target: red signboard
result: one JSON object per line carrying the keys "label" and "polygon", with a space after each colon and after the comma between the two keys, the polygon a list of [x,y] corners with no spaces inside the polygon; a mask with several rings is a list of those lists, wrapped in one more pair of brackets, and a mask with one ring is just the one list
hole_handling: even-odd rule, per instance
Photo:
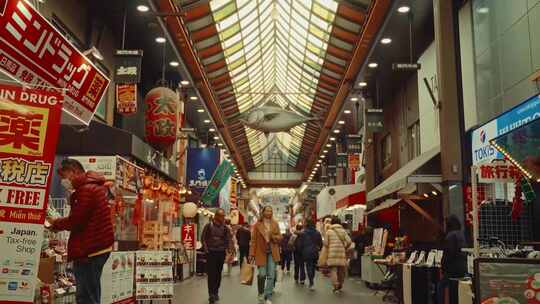
{"label": "red signboard", "polygon": [[516,178],[520,177],[522,174],[518,167],[512,164],[505,162],[498,162],[494,163],[479,166],[479,173],[478,177],[480,183],[494,183],[498,182],[503,183],[514,182]]}
{"label": "red signboard", "polygon": [[22,82],[38,87],[55,87],[67,89],[63,109],[77,119],[86,124],[90,122],[99,103],[109,84],[109,79],[97,68],[41,15],[27,1],[9,0],[0,0],[0,69],[6,73]]}
{"label": "red signboard", "polygon": [[8,283],[0,286],[0,303],[33,303],[40,255],[50,182],[52,178],[54,161],[58,137],[63,97],[62,91],[31,89],[0,83],[0,247],[2,251],[0,258],[0,265],[12,270],[0,273],[0,282]]}
{"label": "red signboard", "polygon": [[196,238],[195,237],[195,224],[186,224],[182,225],[182,243],[183,243],[186,250],[190,250],[195,249]]}
{"label": "red signboard", "polygon": [[117,113],[125,115],[131,115],[137,113],[137,84],[116,84],[116,91]]}

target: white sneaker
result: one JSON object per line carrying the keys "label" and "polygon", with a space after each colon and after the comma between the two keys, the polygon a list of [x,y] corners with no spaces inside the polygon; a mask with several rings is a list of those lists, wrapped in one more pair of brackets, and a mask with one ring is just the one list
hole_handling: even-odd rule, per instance
{"label": "white sneaker", "polygon": [[265,304],[272,304],[272,301],[269,299],[268,298],[265,302]]}
{"label": "white sneaker", "polygon": [[264,303],[265,301],[264,295],[259,295],[258,298],[258,302],[260,303]]}

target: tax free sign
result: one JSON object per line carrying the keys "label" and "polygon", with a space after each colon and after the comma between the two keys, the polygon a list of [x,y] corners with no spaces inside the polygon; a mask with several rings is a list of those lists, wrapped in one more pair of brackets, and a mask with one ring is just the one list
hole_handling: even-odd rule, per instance
{"label": "tax free sign", "polygon": [[540,118],[540,95],[531,98],[494,119],[483,126],[473,131],[472,136],[472,157],[474,165],[484,163],[488,163],[495,159],[503,159],[504,157],[502,153],[496,150],[496,148],[490,144],[490,140],[494,139],[500,136],[508,133],[532,121]]}

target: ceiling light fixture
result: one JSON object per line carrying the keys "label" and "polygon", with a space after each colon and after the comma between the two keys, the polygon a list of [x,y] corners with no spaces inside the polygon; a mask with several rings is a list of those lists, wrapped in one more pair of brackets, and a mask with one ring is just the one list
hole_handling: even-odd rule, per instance
{"label": "ceiling light fixture", "polygon": [[432,194],[436,196],[439,194],[435,191],[432,191]]}
{"label": "ceiling light fixture", "polygon": [[137,8],[138,11],[141,12],[147,12],[149,11],[149,7],[145,5],[138,5]]}
{"label": "ceiling light fixture", "polygon": [[215,129],[213,128],[211,128],[210,127],[209,132],[215,132]]}
{"label": "ceiling light fixture", "polygon": [[333,146],[331,144],[327,144],[326,147],[330,147],[329,148]]}
{"label": "ceiling light fixture", "polygon": [[425,193],[422,195],[426,198],[429,198],[429,194]]}
{"label": "ceiling light fixture", "polygon": [[219,145],[220,147],[224,145],[222,143],[218,143],[218,147]]}
{"label": "ceiling light fixture", "polygon": [[351,110],[345,110],[344,113],[347,114],[351,114]]}
{"label": "ceiling light fixture", "polygon": [[344,120],[340,120],[339,122],[338,120],[338,124],[343,125],[345,124],[345,121]]}
{"label": "ceiling light fixture", "polygon": [[156,42],[161,44],[166,42],[166,38],[162,37],[157,37],[155,40]]}
{"label": "ceiling light fixture", "polygon": [[382,38],[381,41],[382,44],[390,44],[392,41],[392,39],[390,38]]}
{"label": "ceiling light fixture", "polygon": [[318,160],[319,163],[322,163],[322,160]]}
{"label": "ceiling light fixture", "polygon": [[477,9],[477,12],[481,14],[485,14],[489,13],[489,8],[487,7],[481,7]]}
{"label": "ceiling light fixture", "polygon": [[218,136],[214,136],[214,140],[219,140],[219,137]]}
{"label": "ceiling light fixture", "polygon": [[368,67],[373,69],[378,67],[378,64],[375,62],[371,62],[373,63],[369,63],[368,66]]}
{"label": "ceiling light fixture", "polygon": [[204,113],[204,109],[198,109],[197,112],[200,113]]}
{"label": "ceiling light fixture", "polygon": [[170,66],[174,67],[178,67],[179,66],[179,62],[175,61],[172,61],[168,64],[170,64]]}
{"label": "ceiling light fixture", "polygon": [[328,153],[328,150],[324,150],[323,153],[326,153],[324,154]]}
{"label": "ceiling light fixture", "polygon": [[183,86],[187,86],[191,83],[190,82],[186,80],[183,80],[179,83]]}
{"label": "ceiling light fixture", "polygon": [[211,121],[207,119],[203,121],[205,122],[203,123],[209,124]]}
{"label": "ceiling light fixture", "polygon": [[330,137],[329,139],[330,141],[334,141],[337,139],[334,137]]}
{"label": "ceiling light fixture", "polygon": [[408,6],[402,6],[398,8],[398,12],[401,13],[408,13],[410,11],[410,7]]}
{"label": "ceiling light fixture", "polygon": [[192,101],[198,100],[198,97],[196,96],[190,96],[190,100],[194,100]]}
{"label": "ceiling light fixture", "polygon": [[333,131],[335,134],[339,134],[341,132],[339,131],[341,130],[337,129]]}
{"label": "ceiling light fixture", "polygon": [[323,159],[327,156],[324,155],[321,155],[320,158]]}
{"label": "ceiling light fixture", "polygon": [[352,97],[350,100],[354,102],[358,101],[358,97]]}
{"label": "ceiling light fixture", "polygon": [[361,83],[360,81],[358,85],[361,87],[366,87],[367,86],[367,82],[362,81]]}

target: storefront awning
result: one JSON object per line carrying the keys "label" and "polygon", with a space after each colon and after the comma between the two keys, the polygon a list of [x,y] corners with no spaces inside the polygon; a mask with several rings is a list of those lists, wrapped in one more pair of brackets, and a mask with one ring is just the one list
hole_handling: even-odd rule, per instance
{"label": "storefront awning", "polygon": [[396,172],[368,193],[367,198],[367,202],[372,201],[390,194],[400,190],[407,187],[409,183],[407,178],[411,175],[440,153],[440,147],[436,147],[422,154],[411,161],[401,168]]}
{"label": "storefront awning", "polygon": [[366,215],[369,215],[392,207],[398,204],[403,200],[401,199],[388,199],[386,200],[377,206],[366,213]]}

